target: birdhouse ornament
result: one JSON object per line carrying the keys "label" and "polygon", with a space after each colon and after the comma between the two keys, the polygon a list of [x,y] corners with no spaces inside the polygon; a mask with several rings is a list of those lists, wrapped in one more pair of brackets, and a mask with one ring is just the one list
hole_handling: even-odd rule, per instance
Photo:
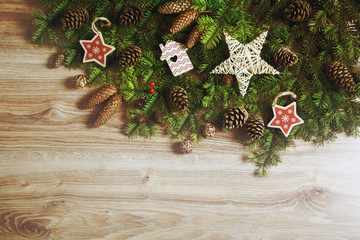
{"label": "birdhouse ornament", "polygon": [[162,52],[162,54],[160,60],[164,61],[165,60],[166,60],[171,70],[173,75],[176,76],[180,75],[193,69],[193,66],[191,61],[187,53],[187,49],[184,45],[179,43],[175,41],[168,41],[165,46],[162,44],[160,44],[160,48]]}
{"label": "birdhouse ornament", "polygon": [[288,137],[292,129],[296,126],[304,123],[303,119],[300,118],[297,114],[296,106],[296,102],[294,102],[285,107],[284,107],[277,105],[278,98],[280,97],[289,95],[296,99],[297,96],[294,93],[290,92],[281,92],[275,99],[272,106],[274,115],[273,119],[272,119],[268,125],[268,127],[281,129],[281,130],[286,137]]}

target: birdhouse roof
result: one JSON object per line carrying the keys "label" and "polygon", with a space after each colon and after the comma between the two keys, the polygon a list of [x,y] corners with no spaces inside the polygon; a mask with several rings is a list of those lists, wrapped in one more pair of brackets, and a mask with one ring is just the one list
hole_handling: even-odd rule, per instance
{"label": "birdhouse roof", "polygon": [[187,48],[182,44],[175,41],[168,41],[165,46],[162,44],[160,44],[160,47],[162,52],[161,59],[163,60],[168,59],[176,55],[186,52]]}

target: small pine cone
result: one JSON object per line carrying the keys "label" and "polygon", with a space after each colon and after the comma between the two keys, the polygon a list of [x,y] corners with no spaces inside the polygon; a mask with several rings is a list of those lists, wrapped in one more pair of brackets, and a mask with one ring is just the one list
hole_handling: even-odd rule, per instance
{"label": "small pine cone", "polygon": [[214,125],[210,123],[206,123],[203,127],[203,134],[205,138],[210,138],[214,137],[216,130],[216,129]]}
{"label": "small pine cone", "polygon": [[127,47],[121,55],[120,58],[119,63],[122,67],[126,68],[130,66],[135,65],[140,59],[142,55],[142,53],[141,49],[137,46],[130,46],[132,47]]}
{"label": "small pine cone", "polygon": [[118,94],[113,94],[107,102],[103,109],[100,112],[96,120],[93,125],[95,127],[99,127],[107,122],[114,114],[119,108],[122,103],[122,97]]}
{"label": "small pine cone", "polygon": [[233,76],[228,74],[224,76],[222,80],[224,84],[228,86],[232,84],[233,80]]}
{"label": "small pine cone", "polygon": [[331,79],[338,85],[343,88],[348,92],[352,92],[355,91],[356,85],[356,84],[352,76],[346,66],[339,62],[336,61],[332,62],[328,65],[328,74]]}
{"label": "small pine cone", "polygon": [[54,57],[53,62],[53,66],[54,68],[58,68],[62,65],[63,65],[65,58],[64,54],[62,53],[57,53]]}
{"label": "small pine cone", "polygon": [[287,48],[280,48],[274,55],[274,59],[276,63],[280,66],[285,67],[289,67],[297,63],[298,59],[297,55],[295,53],[291,52],[291,50]]}
{"label": "small pine cone", "polygon": [[134,6],[130,6],[125,9],[120,16],[120,24],[123,25],[130,27],[136,25],[138,25],[142,20],[144,16],[144,12],[143,11],[140,7]]}
{"label": "small pine cone", "polygon": [[223,126],[227,129],[230,129],[242,127],[244,125],[248,118],[248,112],[243,108],[239,107],[235,107],[233,108],[228,110],[228,112],[224,114]]}
{"label": "small pine cone", "polygon": [[311,6],[308,2],[302,0],[298,0],[294,2],[290,4],[289,4],[285,10],[285,17],[289,20],[293,22],[305,22],[310,16],[312,11],[312,7]]}
{"label": "small pine cone", "polygon": [[145,100],[141,99],[137,99],[134,103],[134,107],[138,109],[142,109],[145,105],[146,104]]}
{"label": "small pine cone", "polygon": [[190,0],[171,0],[173,1],[169,1],[162,4],[158,7],[157,11],[162,14],[174,14],[185,11],[186,10],[190,7]]}
{"label": "small pine cone", "polygon": [[141,124],[143,124],[147,122],[149,118],[150,117],[146,114],[139,114],[137,120],[138,118],[138,123]]}
{"label": "small pine cone", "polygon": [[61,21],[63,30],[69,30],[78,29],[84,25],[88,22],[90,18],[89,14],[86,9],[80,6],[69,10],[69,11],[65,12],[67,13],[62,17]]}
{"label": "small pine cone", "polygon": [[75,77],[73,82],[75,87],[78,88],[84,88],[86,86],[87,82],[86,76],[84,75],[79,75],[75,76]]}
{"label": "small pine cone", "polygon": [[185,140],[181,143],[180,148],[181,146],[181,152],[187,154],[191,153],[193,148],[193,142],[190,140]]}
{"label": "small pine cone", "polygon": [[250,138],[255,141],[259,140],[262,136],[265,129],[265,125],[263,119],[259,116],[252,116],[254,115],[250,116],[246,123],[246,130]]}
{"label": "small pine cone", "polygon": [[170,101],[180,110],[185,110],[188,106],[188,99],[186,90],[179,86],[175,86],[171,89],[170,94]]}
{"label": "small pine cone", "polygon": [[170,34],[175,34],[181,31],[192,23],[199,15],[199,11],[195,9],[187,9],[187,10],[181,13],[174,21],[171,26],[169,30],[172,33]]}
{"label": "small pine cone", "polygon": [[116,93],[117,93],[117,89],[115,85],[109,85],[101,88],[94,94],[87,99],[83,106],[84,109],[89,109],[106,100],[110,97]]}
{"label": "small pine cone", "polygon": [[163,121],[163,114],[160,112],[155,112],[153,116],[153,119],[156,124],[161,124]]}
{"label": "small pine cone", "polygon": [[191,49],[191,48],[195,46],[200,39],[201,37],[201,33],[199,29],[198,30],[198,26],[195,26],[191,33],[189,35],[187,41],[187,48]]}

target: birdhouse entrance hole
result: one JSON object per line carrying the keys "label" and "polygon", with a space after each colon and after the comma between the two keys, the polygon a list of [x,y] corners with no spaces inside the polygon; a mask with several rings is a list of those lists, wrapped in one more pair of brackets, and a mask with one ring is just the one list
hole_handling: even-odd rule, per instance
{"label": "birdhouse entrance hole", "polygon": [[178,58],[176,55],[172,57],[169,59],[173,62],[177,62],[177,58]]}

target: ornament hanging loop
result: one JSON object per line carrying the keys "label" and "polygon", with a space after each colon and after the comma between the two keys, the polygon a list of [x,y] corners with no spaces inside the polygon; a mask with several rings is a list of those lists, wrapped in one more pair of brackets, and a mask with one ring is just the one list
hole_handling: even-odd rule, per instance
{"label": "ornament hanging loop", "polygon": [[295,99],[297,98],[297,95],[292,92],[282,92],[278,94],[274,100],[273,105],[272,103],[273,108],[276,104],[277,106],[277,102],[280,97],[287,96],[289,95]]}
{"label": "ornament hanging loop", "polygon": [[92,23],[92,29],[95,34],[99,35],[101,32],[97,29],[96,25],[95,25],[97,21],[101,20],[106,22],[107,23],[100,25],[103,26],[111,26],[111,24],[110,20],[106,19],[108,18],[102,17],[98,17],[94,19]]}

